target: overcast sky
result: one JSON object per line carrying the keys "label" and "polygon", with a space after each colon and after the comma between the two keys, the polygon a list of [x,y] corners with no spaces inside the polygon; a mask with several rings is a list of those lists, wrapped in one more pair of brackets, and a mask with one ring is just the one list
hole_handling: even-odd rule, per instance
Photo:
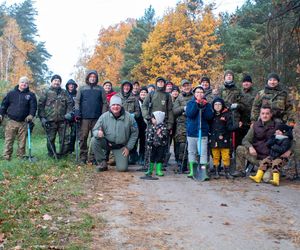
{"label": "overcast sky", "polygon": [[[179,0],[86,0],[78,0],[74,1],[64,0],[36,0],[35,4],[38,14],[36,22],[40,36],[38,40],[45,41],[46,48],[53,57],[47,62],[50,70],[62,76],[64,82],[71,78],[73,70],[79,56],[78,49],[84,40],[93,49],[100,29],[119,22],[128,18],[138,18],[143,16],[145,9],[152,5],[156,12],[156,16],[162,16],[165,10],[169,7],[174,7]],[[245,0],[216,0],[217,12],[224,11],[233,12],[237,7],[242,5]],[[6,4],[10,5],[16,2],[23,2],[20,0],[6,0]],[[206,3],[213,1],[204,1]]]}

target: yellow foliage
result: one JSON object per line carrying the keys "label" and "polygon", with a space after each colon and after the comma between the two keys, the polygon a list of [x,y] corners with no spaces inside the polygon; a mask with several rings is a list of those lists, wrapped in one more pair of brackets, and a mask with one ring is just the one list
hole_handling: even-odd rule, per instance
{"label": "yellow foliage", "polygon": [[0,79],[2,80],[9,81],[13,85],[18,81],[21,76],[28,76],[31,80],[32,73],[27,63],[28,58],[27,57],[27,53],[33,50],[34,46],[32,43],[23,41],[21,35],[20,29],[15,19],[7,17],[7,21],[3,31],[3,35],[0,38],[0,55],[1,59],[0,66]]}
{"label": "yellow foliage", "polygon": [[122,51],[125,45],[125,41],[134,23],[134,20],[130,19],[125,22],[122,22],[114,26],[110,26],[106,29],[101,29],[99,35],[96,47],[94,53],[89,61],[88,60],[87,67],[90,69],[96,69],[99,74],[99,81],[101,82],[108,78],[114,84],[119,83],[121,79],[120,78],[120,69],[123,63],[124,58]]}
{"label": "yellow foliage", "polygon": [[177,84],[184,78],[197,82],[203,75],[207,75],[214,79],[223,72],[222,63],[222,57],[220,51],[221,44],[217,43],[217,37],[215,34],[216,28],[219,26],[220,22],[213,14],[210,8],[205,8],[199,12],[195,18],[189,15],[186,3],[179,3],[175,9],[171,9],[156,26],[152,33],[149,35],[149,39],[143,44],[143,53],[141,57],[141,63],[135,67],[132,73],[138,79],[145,83],[153,82],[157,76],[163,76]]}

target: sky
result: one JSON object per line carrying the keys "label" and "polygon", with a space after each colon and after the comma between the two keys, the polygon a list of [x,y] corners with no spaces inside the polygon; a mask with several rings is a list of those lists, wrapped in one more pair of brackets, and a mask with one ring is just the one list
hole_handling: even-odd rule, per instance
{"label": "sky", "polygon": [[[128,18],[138,18],[143,16],[145,9],[151,5],[155,10],[157,18],[162,16],[168,7],[174,7],[179,0],[83,0],[78,0],[74,1],[66,0],[35,0],[35,6],[38,12],[36,22],[39,32],[38,40],[45,42],[45,47],[52,57],[47,63],[49,68],[53,73],[61,75],[64,82],[71,78],[74,71],[74,67],[79,57],[79,49],[84,42],[91,50],[94,48],[98,35],[99,30],[115,24]],[[216,13],[225,11],[234,12],[237,7],[242,5],[245,0],[215,0],[216,6]],[[22,2],[22,0],[6,0],[7,5]],[[209,3],[213,0],[206,0],[205,3]],[[5,2],[0,0],[0,3]]]}

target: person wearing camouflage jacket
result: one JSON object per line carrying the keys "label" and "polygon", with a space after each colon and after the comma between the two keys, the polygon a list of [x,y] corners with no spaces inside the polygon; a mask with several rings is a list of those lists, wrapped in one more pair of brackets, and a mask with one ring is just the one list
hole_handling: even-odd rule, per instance
{"label": "person wearing camouflage jacket", "polygon": [[259,113],[261,107],[267,105],[271,106],[273,115],[273,119],[279,122],[287,123],[293,126],[294,122],[295,122],[294,113],[292,109],[292,104],[290,98],[289,100],[288,92],[280,82],[279,76],[275,73],[270,73],[266,84],[263,90],[260,90],[257,94],[254,100],[251,112],[251,121],[254,122],[258,119]]}
{"label": "person wearing camouflage jacket", "polygon": [[[237,87],[234,81],[234,75],[233,71],[229,70],[226,70],[224,74],[224,84],[220,89],[219,94],[220,92],[220,97],[224,100],[226,107],[230,110],[233,117],[235,123],[239,123],[241,120],[241,115],[244,111],[246,106],[243,99],[243,95],[241,90]],[[237,138],[239,138],[240,128],[238,128],[235,132],[236,139]],[[237,142],[235,146],[236,147],[240,144],[240,141],[239,144]]]}
{"label": "person wearing camouflage jacket", "polygon": [[[133,87],[132,83],[127,80],[123,80],[121,83],[121,88],[120,92],[116,94],[116,95],[120,97],[122,101],[122,105],[125,111],[129,112],[135,119],[136,121],[141,115],[141,113],[139,105],[138,100],[134,94],[132,93]],[[137,143],[131,151],[130,150],[129,160],[129,164],[133,165],[137,162],[138,158],[137,147]]]}
{"label": "person wearing camouflage jacket", "polygon": [[187,168],[187,149],[186,145],[187,141],[186,134],[186,116],[185,112],[187,103],[188,102],[192,99],[193,95],[192,90],[192,85],[190,81],[184,78],[181,82],[181,90],[182,90],[175,102],[174,101],[173,110],[174,117],[176,124],[176,128],[175,135],[174,140],[175,138],[175,161],[176,159],[178,165],[178,169],[182,172],[183,172],[188,169]]}
{"label": "person wearing camouflage jacket", "polygon": [[[62,146],[62,140],[64,136],[65,128],[67,125],[65,121],[65,115],[70,112],[72,112],[73,105],[72,100],[66,90],[61,88],[61,77],[58,75],[53,75],[51,79],[51,85],[49,89],[47,89],[41,93],[38,103],[38,115],[45,130],[49,137],[49,140],[47,140],[47,147],[49,156],[53,157],[54,155],[51,148],[51,144],[56,154],[55,142],[56,134],[59,133],[59,141]],[[69,142],[66,135],[64,141],[64,146],[61,150],[60,154],[66,154],[69,149]]]}
{"label": "person wearing camouflage jacket", "polygon": [[215,96],[213,93],[213,91],[211,87],[210,80],[208,77],[202,77],[199,85],[203,87],[205,93],[204,97],[210,104],[214,100]]}

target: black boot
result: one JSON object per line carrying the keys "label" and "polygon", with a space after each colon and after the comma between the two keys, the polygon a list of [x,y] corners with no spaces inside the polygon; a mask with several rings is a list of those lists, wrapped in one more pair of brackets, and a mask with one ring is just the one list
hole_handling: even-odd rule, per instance
{"label": "black boot", "polygon": [[235,178],[231,175],[228,167],[224,167],[225,177],[227,179],[233,179]]}
{"label": "black boot", "polygon": [[219,173],[218,168],[217,166],[214,166],[215,169],[214,176],[213,175],[214,179],[219,179],[220,177]]}

